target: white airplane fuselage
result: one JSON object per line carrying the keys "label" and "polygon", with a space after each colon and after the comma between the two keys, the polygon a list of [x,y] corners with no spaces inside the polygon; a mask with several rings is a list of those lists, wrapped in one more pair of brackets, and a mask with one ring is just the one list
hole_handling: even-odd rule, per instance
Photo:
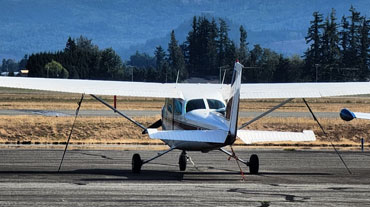
{"label": "white airplane fuselage", "polygon": [[[162,126],[163,130],[215,130],[219,129],[225,131],[229,130],[230,121],[225,117],[226,109],[226,104],[221,95],[217,94],[204,96],[195,96],[187,97],[184,99],[166,99],[165,104],[162,109]],[[189,151],[198,151],[207,152],[233,143],[235,139],[231,140],[228,138],[225,142],[221,144],[202,142],[176,141],[161,140],[171,147],[175,147],[178,149]]]}

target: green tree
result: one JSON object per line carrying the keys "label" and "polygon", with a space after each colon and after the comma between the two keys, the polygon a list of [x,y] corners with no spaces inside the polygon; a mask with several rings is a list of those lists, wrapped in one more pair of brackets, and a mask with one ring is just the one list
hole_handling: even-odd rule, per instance
{"label": "green tree", "polygon": [[343,16],[341,21],[341,25],[342,29],[339,33],[341,50],[341,67],[346,68],[344,67],[349,67],[351,61],[348,49],[349,47],[349,23],[346,17],[344,16]]}
{"label": "green tree", "polygon": [[349,58],[351,62],[352,67],[357,67],[358,69],[359,63],[359,59],[360,39],[360,33],[361,21],[360,12],[357,12],[355,8],[352,5],[349,11],[351,12],[351,16],[349,17],[351,20],[349,30],[349,45],[348,52]]}
{"label": "green tree", "polygon": [[198,35],[199,37],[198,31],[199,27],[197,17],[195,16],[194,15],[192,25],[192,29],[188,34],[186,44],[186,50],[188,58],[188,70],[190,75],[194,75],[199,69],[198,66],[200,55],[199,56],[199,52]]}
{"label": "green tree", "polygon": [[[75,44],[75,40],[70,37],[69,37],[67,41],[66,46],[64,50],[66,53],[72,53],[76,51],[77,47],[76,42]],[[82,38],[81,36],[80,38]]]}
{"label": "green tree", "polygon": [[188,63],[188,70],[191,75],[195,76],[214,75],[218,73],[217,50],[217,44],[218,30],[216,21],[213,18],[211,22],[205,17],[199,17],[198,20],[195,16],[193,19],[192,30],[188,33],[187,40],[184,45],[185,54],[186,60]]}
{"label": "green tree", "polygon": [[240,44],[238,53],[238,57],[241,64],[245,65],[247,64],[248,54],[248,43],[246,39],[247,39],[247,33],[243,26],[241,25],[239,29],[240,33]]}
{"label": "green tree", "polygon": [[27,62],[28,58],[28,55],[25,55],[18,63],[18,70],[21,70],[26,69]]}
{"label": "green tree", "polygon": [[218,63],[219,67],[223,66],[227,64],[226,57],[227,49],[230,43],[230,38],[229,40],[228,33],[229,29],[226,23],[226,21],[220,18],[219,21],[220,27],[219,25],[218,42]]}
{"label": "green tree", "polygon": [[179,72],[179,80],[182,80],[187,77],[187,73],[185,70],[185,63],[183,53],[178,45],[175,35],[174,30],[172,30],[171,34],[171,38],[170,42],[168,46],[169,57],[168,57],[170,69],[167,75],[168,77],[168,81],[171,82],[175,82],[177,77],[177,73]]}
{"label": "green tree", "polygon": [[306,63],[306,74],[304,75],[309,76],[309,80],[314,80],[315,73],[315,69],[316,65],[321,63],[321,36],[322,36],[321,32],[323,19],[322,14],[318,13],[319,12],[314,12],[313,14],[313,18],[314,18],[310,23],[311,25],[308,30],[307,36],[304,38],[306,39],[306,43],[310,45],[308,49],[305,53]]}
{"label": "green tree", "polygon": [[122,78],[117,74],[121,74],[123,70],[122,65],[122,61],[121,59],[112,48],[108,48],[104,50],[103,50],[101,54],[99,70],[99,74],[101,78],[105,79],[109,79],[116,80]]}
{"label": "green tree", "polygon": [[326,18],[323,28],[322,42],[321,51],[321,66],[324,70],[321,71],[321,80],[326,81],[331,81],[337,78],[338,74],[336,72],[338,69],[340,61],[339,37],[338,35],[336,19],[335,15],[335,11],[333,8],[330,17]]}
{"label": "green tree", "polygon": [[166,82],[166,81],[168,66],[167,60],[165,59],[166,55],[166,54],[162,47],[161,46],[157,46],[155,52],[156,65],[156,69],[157,71],[159,76],[158,79],[160,82]]}
{"label": "green tree", "polygon": [[369,56],[370,48],[370,40],[369,36],[370,24],[370,20],[367,20],[364,16],[362,19],[362,25],[360,29],[360,42],[359,61],[359,69],[360,67],[359,79],[363,81],[367,80],[369,75],[370,55]]}
{"label": "green tree", "polygon": [[46,73],[46,77],[49,78],[68,78],[69,74],[68,72],[59,62],[52,60],[52,61],[48,63],[44,66]]}
{"label": "green tree", "polygon": [[155,58],[150,56],[146,53],[139,53],[137,50],[135,54],[130,56],[130,61],[129,59],[128,64],[139,68],[144,68],[155,67]]}

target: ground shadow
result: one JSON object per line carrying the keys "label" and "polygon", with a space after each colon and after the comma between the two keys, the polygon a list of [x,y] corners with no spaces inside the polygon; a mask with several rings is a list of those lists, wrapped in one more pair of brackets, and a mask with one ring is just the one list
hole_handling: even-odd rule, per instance
{"label": "ground shadow", "polygon": [[[149,170],[144,169],[138,174],[134,174],[131,170],[109,169],[76,169],[78,170],[63,171],[59,172],[53,171],[34,171],[30,170],[20,171],[0,171],[0,176],[3,177],[6,175],[27,175],[34,176],[43,175],[47,177],[48,175],[54,177],[61,176],[66,180],[66,176],[73,175],[77,176],[70,176],[70,180],[78,180],[82,182],[96,182],[119,181],[178,181],[189,180],[187,181],[195,180],[202,181],[200,180],[211,181],[229,181],[240,180],[240,171],[190,171],[183,172],[177,171]],[[307,172],[303,173],[287,172],[260,172],[260,173],[252,176],[278,175],[307,176],[327,176],[333,174],[325,173],[313,173]],[[250,176],[252,175],[246,172],[245,176]]]}

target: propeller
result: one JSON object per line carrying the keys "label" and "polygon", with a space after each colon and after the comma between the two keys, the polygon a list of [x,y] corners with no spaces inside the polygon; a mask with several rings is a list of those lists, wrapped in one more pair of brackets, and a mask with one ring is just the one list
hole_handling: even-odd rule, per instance
{"label": "propeller", "polygon": [[64,159],[67,148],[68,148],[69,142],[71,138],[71,137],[75,124],[80,108],[84,97],[84,95],[83,93],[79,102],[78,101],[78,106],[75,113],[75,117],[72,125],[71,130],[69,134],[68,138],[63,154],[58,170],[58,174],[59,173]]}
{"label": "propeller", "polygon": [[[162,126],[162,120],[160,119],[158,120],[146,128],[158,128]],[[147,134],[147,130],[146,129],[142,131],[142,134]]]}
{"label": "propeller", "polygon": [[[303,97],[303,101],[309,110],[309,112],[310,112],[314,119],[317,123],[324,134],[325,136],[329,138],[329,137],[320,123],[310,107],[305,99]],[[331,145],[342,162],[343,164],[346,168],[349,174],[353,174],[352,173],[348,167],[344,160],[337,149],[336,148],[331,139],[330,140]]]}

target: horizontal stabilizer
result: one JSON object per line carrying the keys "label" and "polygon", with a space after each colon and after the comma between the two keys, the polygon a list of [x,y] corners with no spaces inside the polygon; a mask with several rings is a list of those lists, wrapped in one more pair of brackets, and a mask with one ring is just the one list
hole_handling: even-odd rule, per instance
{"label": "horizontal stabilizer", "polygon": [[249,144],[261,142],[268,142],[289,141],[297,142],[304,141],[314,141],[316,140],[314,132],[311,130],[305,130],[302,132],[288,132],[268,131],[264,131],[244,130],[238,130],[237,135],[244,143]]}
{"label": "horizontal stabilizer", "polygon": [[156,129],[149,128],[148,131],[149,137],[152,139],[170,140],[179,141],[204,142],[213,143],[224,143],[228,134],[228,132],[221,130],[175,130],[159,131]]}

